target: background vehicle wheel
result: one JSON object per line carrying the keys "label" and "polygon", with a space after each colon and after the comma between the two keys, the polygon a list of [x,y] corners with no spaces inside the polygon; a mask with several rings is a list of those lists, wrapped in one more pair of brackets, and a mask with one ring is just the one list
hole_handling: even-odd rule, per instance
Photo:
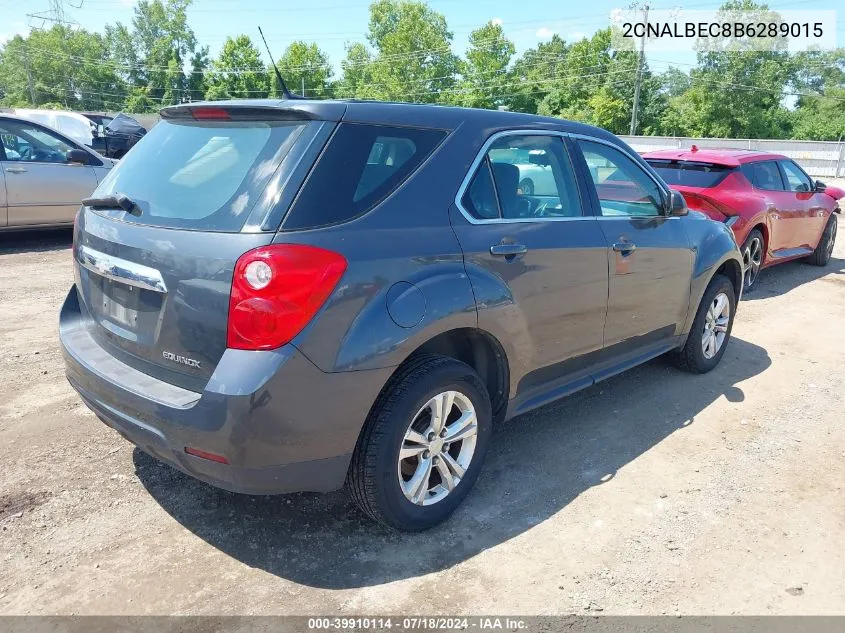
{"label": "background vehicle wheel", "polygon": [[467,496],[477,477],[489,445],[492,431],[491,402],[485,386],[475,371],[466,364],[447,357],[427,355],[413,360],[395,376],[374,405],[355,450],[347,478],[347,486],[356,504],[369,516],[380,523],[404,531],[421,531],[444,521]]}
{"label": "background vehicle wheel", "polygon": [[806,260],[808,263],[819,266],[824,266],[828,264],[831,258],[835,243],[838,226],[837,214],[831,214],[817,246],[814,251]]}
{"label": "background vehicle wheel", "polygon": [[533,196],[535,190],[533,181],[529,178],[526,178],[519,182],[519,187],[523,194],[529,196]]}
{"label": "background vehicle wheel", "polygon": [[762,233],[758,229],[754,229],[749,235],[741,249],[745,271],[744,280],[744,291],[747,292],[754,288],[760,273],[763,259],[764,249],[764,241]]}
{"label": "background vehicle wheel", "polygon": [[706,373],[713,369],[719,362],[725,351],[731,334],[735,311],[736,296],[733,285],[728,278],[722,275],[716,275],[711,281],[703,296],[686,343],[676,354],[676,359],[680,368],[693,373]]}

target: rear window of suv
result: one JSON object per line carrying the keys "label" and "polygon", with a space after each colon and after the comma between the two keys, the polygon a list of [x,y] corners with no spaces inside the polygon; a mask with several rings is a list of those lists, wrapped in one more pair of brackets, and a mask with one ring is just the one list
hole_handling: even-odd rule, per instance
{"label": "rear window of suv", "polygon": [[234,121],[206,122],[162,120],[113,168],[97,189],[95,196],[120,193],[126,195],[140,207],[141,215],[136,217],[117,211],[99,211],[106,215],[118,215],[126,221],[148,225],[197,230],[236,232],[241,230],[252,208],[268,184],[269,180],[309,123],[300,121],[240,122]]}
{"label": "rear window of suv", "polygon": [[282,230],[298,230],[342,223],[364,214],[398,188],[434,150],[447,134],[440,130],[348,123],[342,123],[331,139],[283,223]]}
{"label": "rear window of suv", "polygon": [[718,185],[734,168],[729,166],[700,162],[681,161],[675,160],[647,159],[648,164],[656,171],[667,184],[703,188],[709,188]]}

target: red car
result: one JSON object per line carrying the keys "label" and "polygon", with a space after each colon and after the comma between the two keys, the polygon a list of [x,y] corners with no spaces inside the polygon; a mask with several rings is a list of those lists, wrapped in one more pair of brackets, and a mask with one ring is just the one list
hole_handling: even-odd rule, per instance
{"label": "red car", "polygon": [[672,188],[682,193],[690,209],[702,212],[715,220],[727,223],[732,229],[742,252],[746,268],[744,289],[749,290],[754,286],[762,269],[782,262],[803,258],[814,265],[825,266],[830,259],[837,233],[837,218],[832,214],[840,212],[838,199],[845,197],[845,191],[813,180],[792,160],[782,155],[756,151],[722,149],[700,150],[694,146],[690,149],[657,151],[643,154],[644,158]]}

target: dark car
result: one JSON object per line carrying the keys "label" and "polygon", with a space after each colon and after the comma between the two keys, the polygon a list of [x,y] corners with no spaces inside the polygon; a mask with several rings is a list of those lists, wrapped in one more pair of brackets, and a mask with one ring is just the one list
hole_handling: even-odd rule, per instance
{"label": "dark car", "polygon": [[[582,124],[506,112],[371,102],[268,100],[186,105],[164,108],[161,121],[112,171],[78,214],[74,238],[75,281],[61,310],[60,333],[69,381],[99,418],[147,453],[199,479],[228,490],[257,494],[335,490],[346,484],[356,502],[372,518],[402,530],[425,529],[445,519],[469,492],[489,446],[493,422],[514,417],[665,353],[693,372],[709,372],[724,355],[742,285],[741,257],[729,228],[688,210],[644,161],[611,133]],[[555,190],[532,196],[519,192],[520,167],[504,159],[523,149],[554,174]]]}
{"label": "dark car", "polygon": [[122,113],[113,117],[108,115],[88,113],[83,113],[92,123],[92,148],[103,155],[112,158],[120,159],[148,132],[137,120]]}
{"label": "dark car", "polygon": [[752,290],[762,269],[780,263],[801,259],[818,266],[825,266],[830,261],[837,233],[837,216],[840,212],[838,200],[845,195],[842,189],[827,186],[810,178],[799,165],[785,156],[766,152],[736,149],[699,149],[693,145],[691,149],[655,151],[642,156],[664,180],[683,194],[689,207],[731,226],[743,254],[745,269],[745,291]]}

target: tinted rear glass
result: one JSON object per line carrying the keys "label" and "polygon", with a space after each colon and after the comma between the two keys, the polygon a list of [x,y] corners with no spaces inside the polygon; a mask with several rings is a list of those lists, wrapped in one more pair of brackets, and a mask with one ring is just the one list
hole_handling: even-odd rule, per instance
{"label": "tinted rear glass", "polygon": [[696,162],[649,159],[647,161],[667,184],[704,188],[714,187],[722,181],[734,168],[715,164]]}
{"label": "tinted rear glass", "polygon": [[111,171],[97,189],[95,196],[117,193],[125,194],[141,208],[142,214],[137,217],[119,212],[100,212],[108,215],[117,214],[127,221],[141,224],[197,230],[236,232],[242,228],[251,210],[284,157],[292,148],[308,123],[298,122],[187,122],[162,120]]}
{"label": "tinted rear glass", "polygon": [[336,224],[350,220],[364,213],[393,192],[425,159],[447,134],[437,130],[344,123],[340,125],[308,179],[294,205],[283,223],[283,229],[296,230]]}

